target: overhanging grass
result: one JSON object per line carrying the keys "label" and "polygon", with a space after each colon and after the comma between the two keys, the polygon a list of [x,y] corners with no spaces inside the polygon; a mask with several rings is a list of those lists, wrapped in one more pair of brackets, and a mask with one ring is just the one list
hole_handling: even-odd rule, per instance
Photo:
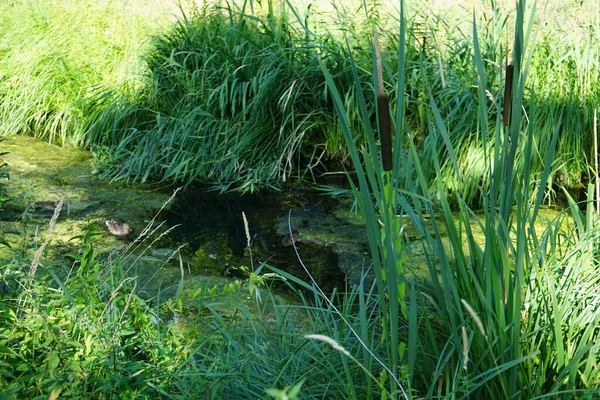
{"label": "overhanging grass", "polygon": [[105,108],[98,120],[92,120],[88,143],[107,145],[117,149],[117,157],[123,157],[121,168],[108,172],[115,178],[137,178],[143,180],[150,176],[167,180],[190,182],[196,179],[218,182],[226,188],[234,184],[238,189],[253,191],[255,186],[276,184],[289,178],[306,143],[324,141],[325,133],[333,124],[328,112],[322,77],[316,59],[322,51],[317,42],[304,39],[303,34],[286,21],[288,14],[261,19],[230,9],[207,9],[181,19],[169,34],[155,38],[151,52],[146,56],[147,68],[142,89],[125,96],[108,92],[99,94],[99,106]]}

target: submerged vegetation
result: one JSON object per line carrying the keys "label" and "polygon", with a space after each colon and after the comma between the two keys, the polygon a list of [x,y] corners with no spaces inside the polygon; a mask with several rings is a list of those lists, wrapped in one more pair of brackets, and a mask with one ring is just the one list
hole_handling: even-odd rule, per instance
{"label": "submerged vegetation", "polygon": [[[598,17],[576,21],[583,36],[560,39],[545,25],[559,9],[548,6],[540,11],[524,0],[503,9],[496,1],[467,21],[399,3],[390,19],[381,4],[364,3],[355,19],[337,7],[328,17],[269,1],[262,12],[252,2],[189,9],[170,29],[151,38],[140,65],[120,19],[112,20],[121,3],[107,1],[112,8],[88,9],[84,19],[71,8],[41,1],[1,3],[0,29],[7,33],[0,44],[0,132],[33,134],[52,141],[88,146],[97,153],[97,171],[116,179],[181,181],[206,180],[224,189],[253,190],[342,165],[353,170],[351,186],[366,225],[372,263],[360,284],[327,296],[318,287],[265,264],[245,266],[246,278],[210,288],[194,285],[180,261],[181,278],[173,296],[139,290],[124,253],[104,257],[95,252],[93,231],[83,234],[68,273],[60,274],[40,263],[47,243],[41,244],[30,263],[5,263],[0,274],[0,397],[33,398],[288,398],[364,399],[391,398],[589,399],[600,396],[600,333],[598,253],[598,210],[594,206],[595,186],[587,186],[587,199],[580,204],[566,191],[568,207],[539,233],[540,208],[559,186],[591,181],[592,105],[598,101],[598,62],[594,48],[598,33]],[[409,221],[420,233],[430,275],[424,281],[415,278],[410,235],[404,231]],[[270,290],[272,281],[281,282],[297,295],[293,304],[284,302]],[[53,41],[67,25],[87,36]],[[472,232],[475,222],[485,234],[484,244]],[[134,67],[129,70],[104,60],[111,57]],[[60,201],[49,224],[51,231],[61,211]],[[39,45],[25,51],[23,44],[35,37]],[[251,237],[246,226],[247,250],[252,255]],[[583,0],[573,8],[599,6]],[[35,16],[33,25],[24,26],[25,16]]]}

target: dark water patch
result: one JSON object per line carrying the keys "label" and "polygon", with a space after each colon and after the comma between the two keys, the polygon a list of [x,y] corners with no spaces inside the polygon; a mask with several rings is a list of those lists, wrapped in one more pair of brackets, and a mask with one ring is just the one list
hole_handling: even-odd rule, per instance
{"label": "dark water patch", "polygon": [[[316,240],[309,221],[313,219],[320,220],[327,216],[332,216],[336,201],[314,191],[299,189],[287,192],[274,192],[255,194],[219,194],[198,186],[182,193],[177,202],[163,215],[170,226],[180,225],[168,239],[178,243],[188,243],[183,252],[184,256],[192,262],[192,269],[199,273],[214,273],[236,277],[244,275],[244,269],[255,269],[262,263],[284,270],[305,281],[310,281],[300,262],[293,247],[283,239],[289,233],[289,225],[282,223],[290,211],[295,215],[303,215],[302,219],[295,218],[290,228],[300,233],[296,245],[302,261],[320,286],[329,293],[334,288],[342,289],[345,285],[345,276],[338,264],[338,255],[331,247]],[[250,238],[250,248],[242,214],[246,216]]]}

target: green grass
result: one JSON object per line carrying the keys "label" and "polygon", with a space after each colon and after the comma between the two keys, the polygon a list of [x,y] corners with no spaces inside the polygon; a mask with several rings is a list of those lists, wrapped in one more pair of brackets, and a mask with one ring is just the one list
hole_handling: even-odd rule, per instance
{"label": "green grass", "polygon": [[152,13],[141,16],[118,1],[78,2],[35,0],[19,2],[3,2],[0,6],[0,122],[0,135],[27,134],[57,143],[82,145],[85,134],[85,121],[94,110],[89,110],[88,99],[98,87],[113,86],[137,74],[141,66],[139,61],[140,47],[146,36],[159,26],[160,19]]}
{"label": "green grass", "polygon": [[[297,303],[283,303],[265,285],[267,266],[259,266],[244,283],[233,282],[221,289],[185,286],[184,273],[173,299],[145,298],[136,289],[136,280],[126,275],[130,262],[125,255],[105,261],[93,252],[93,237],[86,236],[71,273],[60,277],[34,259],[30,265],[4,264],[0,282],[0,391],[7,397],[229,398],[285,397],[341,399],[416,398],[596,398],[599,394],[599,367],[598,218],[590,185],[586,203],[578,204],[567,195],[570,207],[538,233],[541,206],[553,189],[551,182],[581,179],[590,147],[578,139],[589,132],[589,107],[596,101],[594,41],[570,36],[561,41],[535,20],[536,11],[520,0],[515,10],[498,7],[466,24],[402,8],[395,28],[386,23],[376,4],[365,4],[355,26],[336,32],[287,8],[263,17],[235,8],[200,10],[180,20],[170,31],[153,39],[142,78],[127,85],[108,83],[104,77],[89,78],[82,57],[71,79],[67,53],[73,43],[40,46],[35,57],[9,40],[2,42],[1,72],[21,56],[26,61],[9,66],[23,75],[0,75],[0,94],[6,132],[34,132],[50,139],[104,146],[106,175],[121,179],[210,180],[225,188],[248,190],[276,184],[302,164],[303,146],[325,143],[331,153],[344,152],[354,170],[353,192],[365,218],[375,277],[374,287],[351,287],[330,303],[318,289],[280,271],[275,271],[297,294]],[[429,270],[427,283],[412,278],[412,248],[403,230],[408,219],[420,230]],[[504,127],[501,112],[504,79],[502,66],[507,58],[514,66],[512,121]],[[42,33],[51,31],[50,2],[39,9],[19,4],[21,15],[36,16]],[[382,132],[391,129],[392,169],[382,167]],[[357,34],[360,27],[380,28],[381,56],[371,34]],[[415,44],[423,23],[432,34],[428,46]],[[477,224],[486,237],[482,244],[470,226]],[[106,82],[90,96],[82,93],[98,82]],[[585,25],[595,38],[597,20]],[[16,23],[15,32],[33,32]],[[4,31],[12,19],[2,17]]]}
{"label": "green grass", "polygon": [[[379,145],[374,138],[366,98],[378,96],[378,89],[363,90],[359,79],[354,80],[364,126],[355,132],[347,117],[355,111],[346,107],[325,64],[324,69],[357,176],[356,197],[367,223],[384,331],[381,341],[388,350],[385,359],[391,371],[404,380],[400,386],[392,378],[386,381],[392,393],[404,393],[402,386],[415,389],[428,398],[570,398],[577,396],[592,398],[598,395],[598,333],[595,328],[599,317],[583,298],[592,297],[594,305],[598,295],[578,286],[588,279],[595,283],[594,211],[590,196],[586,222],[573,202],[572,208],[578,227],[576,235],[562,233],[560,220],[548,222],[546,231],[539,237],[534,228],[553,166],[554,151],[561,126],[559,119],[541,157],[542,168],[536,167],[535,117],[526,120],[523,110],[525,105],[529,115],[536,115],[536,102],[524,103],[532,97],[527,81],[531,63],[533,11],[526,10],[525,1],[518,1],[511,60],[516,69],[512,89],[512,119],[507,127],[503,127],[500,110],[489,112],[487,91],[494,79],[482,55],[477,24],[473,24],[474,50],[473,64],[478,73],[478,93],[477,120],[483,143],[483,167],[489,175],[489,187],[478,185],[484,216],[480,220],[456,190],[453,201],[459,213],[452,213],[447,192],[442,186],[432,196],[422,162],[430,159],[438,175],[442,174],[441,149],[447,162],[453,164],[456,184],[463,184],[456,148],[452,145],[451,133],[433,95],[429,95],[433,118],[429,124],[431,141],[428,156],[420,156],[410,134],[403,102],[391,108],[394,119],[392,158],[397,164],[389,171],[382,166],[383,133],[389,124],[380,117],[378,128]],[[429,261],[431,284],[420,289],[416,280],[405,279],[403,271],[412,269],[410,251],[402,233],[403,219],[410,219],[426,238],[424,249]],[[370,87],[378,88],[381,75],[395,84],[397,92],[404,92],[405,50],[400,45],[397,79],[381,74]],[[425,215],[440,215],[447,239],[443,240],[437,224],[427,227]],[[485,243],[480,243],[471,229],[471,221],[478,223],[485,235]],[[355,145],[355,135],[362,135],[368,145],[362,150]],[[399,39],[404,44],[405,21],[401,16]],[[388,104],[378,103],[377,114],[383,116]],[[398,335],[400,325],[406,326],[405,334]],[[591,234],[580,243],[578,237]],[[575,289],[578,294],[566,298]]]}
{"label": "green grass", "polygon": [[140,179],[144,181],[149,177],[189,183],[195,180],[206,180],[220,183],[226,188],[232,185],[243,191],[254,191],[256,186],[275,185],[290,178],[302,149],[308,143],[323,139],[326,129],[332,126],[332,117],[327,113],[324,83],[316,60],[320,50],[316,43],[303,39],[301,33],[285,20],[287,14],[262,20],[235,10],[206,9],[182,18],[168,34],[154,38],[151,49],[146,55],[146,73],[142,80],[142,88],[123,95],[109,91],[98,93],[98,108],[105,107],[92,125],[87,140],[90,145],[99,144],[117,149],[115,156],[122,166],[107,173],[118,179]]}
{"label": "green grass", "polygon": [[[8,200],[8,192],[6,188],[6,180],[10,179],[10,175],[7,171],[8,164],[0,158],[0,209],[2,211],[3,203]],[[0,157],[8,153],[4,151],[0,151]],[[0,143],[1,143],[3,139],[0,139]]]}
{"label": "green grass", "polygon": [[[214,183],[223,190],[253,191],[338,168],[350,159],[318,66],[318,58],[327,59],[337,85],[343,89],[345,107],[353,109],[358,101],[348,57],[354,57],[362,83],[371,80],[369,43],[364,31],[378,26],[388,75],[397,72],[397,6],[370,2],[307,8],[293,3],[256,3],[252,1],[209,4],[200,9],[184,3],[185,13],[170,29],[163,29],[166,11],[154,13],[148,5],[109,1],[99,4],[35,1],[2,4],[0,55],[0,134],[24,133],[61,143],[87,146],[97,152],[97,170],[109,178],[144,181],[150,179],[189,184],[196,179]],[[472,61],[474,52],[470,10],[458,7],[431,9],[411,3],[406,13],[405,73],[406,116],[431,189],[450,193],[452,203],[459,197],[475,207],[481,205],[479,183],[488,188],[491,179],[483,165],[483,138],[478,122],[478,73]],[[528,86],[535,89],[536,112],[532,114],[536,146],[534,167],[539,169],[558,118],[563,115],[551,180],[553,184],[572,186],[588,182],[593,108],[598,98],[598,64],[594,46],[598,32],[597,3],[585,0],[568,7],[561,2],[545,4],[532,26],[537,48],[531,58]],[[481,58],[487,66],[487,113],[496,112],[502,105],[502,76],[515,16],[511,1],[476,4]],[[460,184],[455,180],[455,166],[437,135],[430,135],[429,122],[435,119],[428,92],[432,94],[457,155],[456,164],[465,178]],[[441,175],[437,175],[430,153],[433,148],[439,151]],[[393,106],[398,99],[393,85],[386,86]],[[360,126],[358,114],[349,115],[351,125]],[[521,158],[516,160],[518,169],[524,168]]]}

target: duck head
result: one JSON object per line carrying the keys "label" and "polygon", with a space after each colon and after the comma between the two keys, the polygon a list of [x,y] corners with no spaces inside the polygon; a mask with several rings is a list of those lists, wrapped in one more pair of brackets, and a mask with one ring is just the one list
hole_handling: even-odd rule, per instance
{"label": "duck head", "polygon": [[293,245],[297,242],[299,238],[299,234],[297,230],[293,230],[291,234],[292,235],[288,234],[284,236],[281,243],[283,247],[288,247]]}

